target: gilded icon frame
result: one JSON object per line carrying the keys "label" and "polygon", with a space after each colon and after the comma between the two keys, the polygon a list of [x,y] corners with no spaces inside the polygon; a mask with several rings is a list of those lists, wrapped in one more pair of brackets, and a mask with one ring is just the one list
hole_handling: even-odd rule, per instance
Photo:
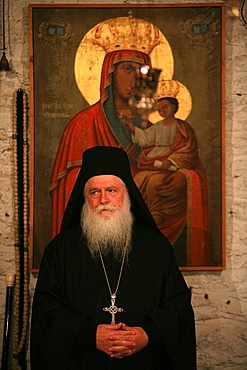
{"label": "gilded icon frame", "polygon": [[174,72],[172,78],[182,81],[188,87],[192,97],[193,106],[187,119],[194,128],[198,137],[201,157],[207,172],[210,222],[210,249],[212,258],[210,264],[195,266],[180,264],[181,271],[221,270],[225,268],[225,194],[224,89],[224,20],[225,9],[222,3],[177,4],[107,5],[54,5],[34,4],[29,6],[30,44],[30,142],[31,146],[30,211],[30,271],[38,271],[44,248],[50,240],[49,232],[50,224],[50,207],[49,184],[52,168],[61,136],[65,127],[71,118],[89,104],[78,88],[74,74],[74,62],[77,49],[81,39],[90,29],[103,20],[113,17],[130,16],[147,19],[157,25],[169,41],[174,61]]}

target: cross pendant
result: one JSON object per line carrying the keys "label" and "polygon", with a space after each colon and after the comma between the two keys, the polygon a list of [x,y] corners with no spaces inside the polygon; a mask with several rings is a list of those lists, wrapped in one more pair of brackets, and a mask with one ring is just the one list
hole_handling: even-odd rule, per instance
{"label": "cross pendant", "polygon": [[109,312],[111,315],[111,325],[114,325],[115,323],[115,316],[117,312],[122,312],[123,310],[123,308],[119,308],[115,305],[116,295],[114,294],[112,295],[111,296],[111,306],[109,307],[104,307],[103,310]]}

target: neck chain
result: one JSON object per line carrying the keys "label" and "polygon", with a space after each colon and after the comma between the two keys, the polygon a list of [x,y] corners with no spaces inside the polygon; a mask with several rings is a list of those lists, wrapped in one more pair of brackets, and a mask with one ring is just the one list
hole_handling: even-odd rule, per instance
{"label": "neck chain", "polygon": [[108,277],[105,266],[104,262],[100,248],[99,249],[99,253],[102,265],[106,280],[110,295],[111,301],[111,306],[109,307],[104,307],[103,310],[109,312],[111,315],[111,324],[114,325],[115,323],[115,316],[117,312],[122,312],[123,310],[123,308],[118,308],[115,304],[117,293],[119,286],[122,274],[124,263],[125,260],[127,247],[125,247],[125,248],[121,264],[119,275],[115,291],[114,293],[112,292]]}

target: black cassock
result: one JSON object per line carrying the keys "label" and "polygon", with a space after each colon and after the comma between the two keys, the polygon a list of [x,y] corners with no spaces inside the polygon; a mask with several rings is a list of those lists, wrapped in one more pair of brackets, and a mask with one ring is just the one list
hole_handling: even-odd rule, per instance
{"label": "black cassock", "polygon": [[[138,226],[134,227],[133,240],[133,245],[128,261],[124,266],[116,300],[116,306],[124,310],[115,314],[116,323],[122,322],[129,326],[141,326],[149,336],[149,345],[139,352],[123,359],[115,359],[96,349],[96,329],[98,324],[111,324],[111,314],[102,309],[111,305],[110,294],[100,259],[92,259],[83,239],[80,227],[76,226],[60,234],[49,244],[45,250],[41,265],[33,302],[31,330],[31,370],[40,370],[163,370],[168,369],[191,370],[196,369],[196,342],[195,337],[194,314],[190,303],[191,295],[182,275],[177,266],[172,247],[163,236],[149,229]],[[105,265],[112,291],[116,288],[121,263],[116,262],[112,256],[104,257]]]}

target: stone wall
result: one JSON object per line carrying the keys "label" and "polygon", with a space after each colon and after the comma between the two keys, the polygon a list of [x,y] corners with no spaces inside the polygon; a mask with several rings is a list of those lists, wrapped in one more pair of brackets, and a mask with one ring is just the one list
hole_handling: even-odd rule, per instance
{"label": "stone wall", "polygon": [[[225,141],[226,163],[225,170],[226,216],[226,269],[219,272],[188,272],[184,273],[188,285],[192,288],[193,304],[196,316],[198,355],[198,369],[209,369],[234,370],[247,368],[247,238],[246,230],[247,226],[247,122],[247,30],[238,18],[232,18],[226,14],[225,48],[226,52],[225,63]],[[14,96],[15,91],[20,88],[29,93],[29,79],[28,0],[5,1],[6,6],[6,37],[7,55],[11,68],[11,72],[0,72],[0,153],[1,157],[0,176],[1,185],[0,190],[0,256],[0,339],[3,335],[3,329],[5,306],[5,272],[15,271],[14,244],[13,199],[13,143],[12,138],[13,128],[12,124]],[[86,3],[82,1],[57,1],[39,0],[31,3],[51,4],[56,3],[65,4]],[[36,280],[31,274],[30,295],[31,299]],[[108,3],[127,3],[140,4],[140,1],[132,2],[109,1]],[[149,0],[148,4],[159,3]],[[105,4],[100,0],[97,4]],[[87,1],[88,4],[96,2]]]}

